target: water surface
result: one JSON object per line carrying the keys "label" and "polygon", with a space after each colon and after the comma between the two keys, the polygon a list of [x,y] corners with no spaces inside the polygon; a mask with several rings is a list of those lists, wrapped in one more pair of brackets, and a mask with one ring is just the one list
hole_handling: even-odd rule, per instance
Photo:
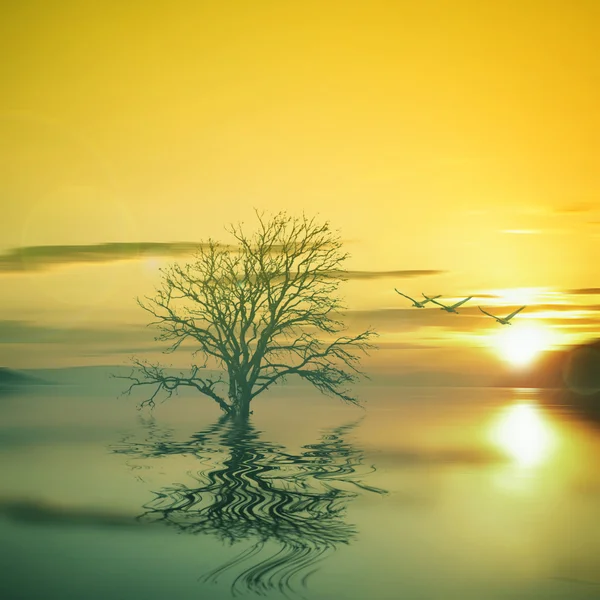
{"label": "water surface", "polygon": [[225,598],[245,594],[309,599],[478,599],[600,599],[600,428],[556,408],[547,408],[542,391],[488,389],[364,388],[365,411],[293,387],[258,399],[250,423],[227,422],[210,404],[190,395],[179,396],[149,413],[136,411],[134,399],[118,398],[114,384],[41,386],[0,398],[0,533],[4,545],[0,590],[2,598],[106,599]]}

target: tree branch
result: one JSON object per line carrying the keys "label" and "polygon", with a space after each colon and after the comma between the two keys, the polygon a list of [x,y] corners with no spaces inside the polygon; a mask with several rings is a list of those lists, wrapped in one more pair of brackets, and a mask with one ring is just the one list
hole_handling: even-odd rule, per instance
{"label": "tree branch", "polygon": [[178,387],[183,386],[192,387],[217,402],[223,411],[230,413],[230,406],[214,391],[217,385],[226,383],[221,376],[214,378],[208,377],[204,379],[196,376],[201,367],[193,365],[189,376],[185,377],[182,372],[178,376],[165,374],[165,368],[135,358],[131,360],[136,366],[129,376],[116,376],[120,378],[132,381],[129,387],[124,393],[129,395],[138,386],[154,386],[154,390],[151,396],[140,403],[140,408],[147,406],[154,409],[156,397],[162,392],[166,393],[163,401],[171,397],[173,393],[177,393]]}

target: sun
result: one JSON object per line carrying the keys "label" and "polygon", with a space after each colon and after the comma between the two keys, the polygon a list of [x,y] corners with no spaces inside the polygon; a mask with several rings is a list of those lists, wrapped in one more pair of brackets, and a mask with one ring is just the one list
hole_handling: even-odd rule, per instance
{"label": "sun", "polygon": [[548,329],[538,325],[520,324],[503,326],[494,336],[492,344],[494,348],[501,358],[508,363],[514,366],[522,367],[531,364],[541,352],[550,348],[552,340]]}

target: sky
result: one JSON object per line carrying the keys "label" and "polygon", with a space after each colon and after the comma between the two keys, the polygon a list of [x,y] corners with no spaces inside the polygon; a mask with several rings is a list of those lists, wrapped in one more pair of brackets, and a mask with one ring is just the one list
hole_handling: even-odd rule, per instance
{"label": "sky", "polygon": [[[185,259],[194,245],[210,237],[226,241],[225,224],[242,221],[252,230],[255,210],[316,215],[340,230],[350,257],[348,269],[370,273],[343,284],[349,327],[375,326],[382,350],[367,360],[368,368],[391,371],[437,369],[466,372],[499,364],[522,366],[542,351],[597,338],[600,331],[600,42],[600,4],[596,0],[442,1],[311,1],[34,2],[3,3],[0,9],[0,199],[0,366],[24,368],[120,363],[155,346],[135,297],[150,293],[158,281],[158,266]],[[457,316],[436,309],[415,309],[394,291],[395,286],[408,295],[441,294],[446,301],[475,296]],[[507,330],[478,312],[477,304],[503,316],[524,303],[529,306]]]}

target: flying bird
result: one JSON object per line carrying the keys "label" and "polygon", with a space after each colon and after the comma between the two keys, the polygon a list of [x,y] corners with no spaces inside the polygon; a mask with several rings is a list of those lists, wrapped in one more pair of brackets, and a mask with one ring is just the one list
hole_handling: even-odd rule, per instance
{"label": "flying bird", "polygon": [[442,295],[437,295],[432,298],[426,297],[427,299],[423,301],[419,301],[414,299],[407,295],[400,292],[395,288],[394,288],[397,293],[402,296],[408,299],[412,302],[414,307],[420,308],[424,308],[426,303],[433,301],[433,298],[438,298]]}
{"label": "flying bird", "polygon": [[496,320],[499,323],[505,325],[511,325],[510,320],[527,306],[522,306],[505,317],[498,317],[490,313],[479,307],[480,311]]}
{"label": "flying bird", "polygon": [[[472,298],[472,296],[460,301],[450,306],[447,306],[439,302],[432,298],[430,298],[431,301],[441,307],[440,309],[445,311],[449,313],[453,313],[458,314],[457,308]],[[427,298],[424,294],[422,295]]]}
{"label": "flying bird", "polygon": [[422,293],[423,297],[427,299],[425,300],[428,301],[432,302],[433,300],[438,298],[442,296],[441,295],[437,295],[432,297],[425,295],[427,294]]}

